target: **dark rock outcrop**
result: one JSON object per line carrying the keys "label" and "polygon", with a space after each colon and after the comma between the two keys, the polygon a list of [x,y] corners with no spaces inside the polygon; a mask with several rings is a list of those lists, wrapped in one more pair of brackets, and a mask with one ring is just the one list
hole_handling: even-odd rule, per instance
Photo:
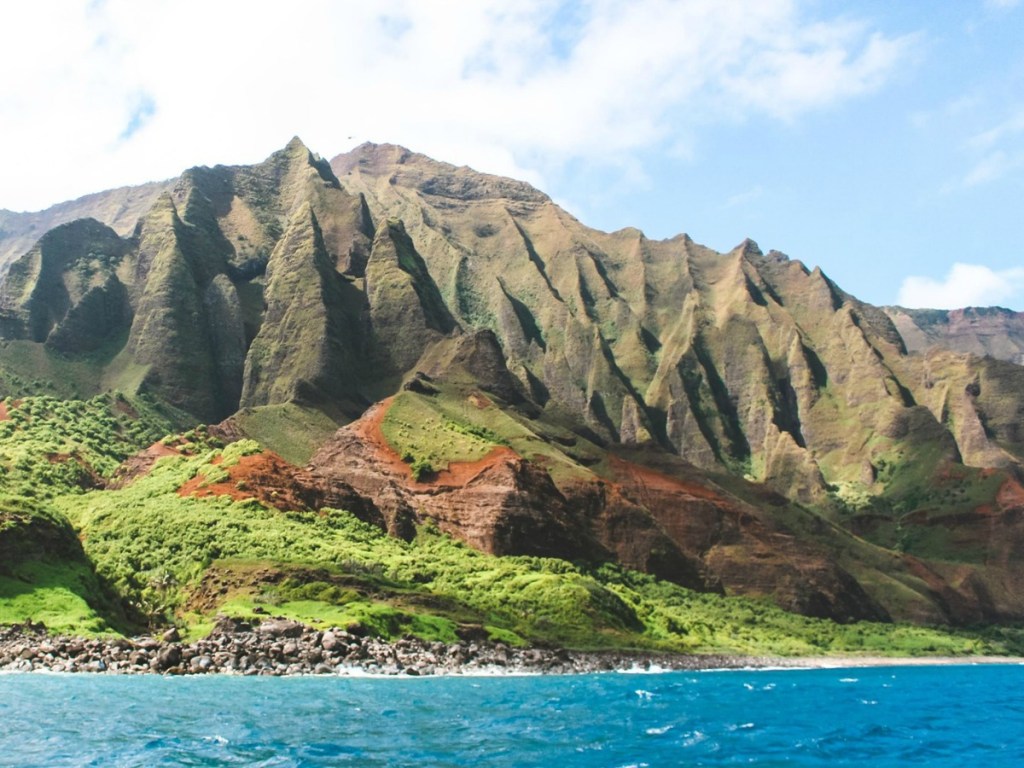
{"label": "dark rock outcrop", "polygon": [[43,626],[0,628],[0,672],[59,672],[180,675],[219,674],[254,676],[334,675],[429,676],[441,674],[507,673],[512,674],[535,673],[563,674],[623,670],[674,669],[721,669],[786,664],[785,660],[749,657],[631,652],[584,652],[535,648],[517,648],[498,643],[468,639],[452,644],[405,638],[390,642],[333,627],[323,632],[292,621],[270,618],[255,626],[222,616],[209,638],[188,644],[171,641],[161,642],[147,636],[130,639],[104,640],[46,636]]}

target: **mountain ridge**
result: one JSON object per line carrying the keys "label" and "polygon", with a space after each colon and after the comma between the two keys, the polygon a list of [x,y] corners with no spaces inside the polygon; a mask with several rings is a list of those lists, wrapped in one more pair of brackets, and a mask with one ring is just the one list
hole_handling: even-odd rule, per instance
{"label": "mountain ridge", "polygon": [[0,388],[13,398],[49,388],[71,398],[115,391],[165,404],[234,438],[251,437],[291,458],[396,535],[408,538],[426,523],[495,555],[525,554],[614,561],[696,589],[771,598],[789,610],[845,621],[891,619],[961,624],[1024,618],[1020,563],[1011,545],[1021,538],[1024,367],[941,349],[914,351],[890,313],[847,294],[821,271],[746,240],[725,255],[682,235],[655,242],[633,227],[609,233],[588,228],[528,184],[438,162],[395,145],[363,145],[327,163],[296,138],[261,164],[194,169],[140,192],[96,196],[94,214],[123,228],[128,208],[115,210],[111,200],[149,201],[130,233],[82,218],[50,229],[11,264],[0,290]]}
{"label": "mountain ridge", "polygon": [[909,309],[901,307],[885,307],[884,311],[894,320],[910,351],[923,352],[933,348],[943,348],[952,351],[992,357],[1024,366],[1024,314],[1001,307],[969,307],[953,310]]}

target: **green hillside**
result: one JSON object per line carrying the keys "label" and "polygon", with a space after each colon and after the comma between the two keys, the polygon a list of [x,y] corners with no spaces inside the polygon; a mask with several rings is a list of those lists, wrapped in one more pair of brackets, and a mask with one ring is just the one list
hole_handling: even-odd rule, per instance
{"label": "green hillside", "polygon": [[1013,648],[984,640],[1024,622],[1024,372],[1010,353],[980,358],[954,350],[985,336],[984,350],[1013,350],[993,337],[995,327],[1017,328],[1007,312],[905,316],[860,302],[820,272],[747,240],[723,255],[682,236],[655,242],[633,228],[607,233],[588,228],[525,183],[447,165],[396,146],[366,144],[328,163],[295,139],[260,164],[192,168],[170,183],[82,198],[73,216],[39,214],[39,237],[13,231],[8,241],[22,243],[0,286],[0,621],[42,620],[54,630],[120,633],[175,622],[198,634],[219,611],[248,616],[257,609],[382,633],[450,639],[471,626],[517,642],[761,653],[878,650],[955,653]]}

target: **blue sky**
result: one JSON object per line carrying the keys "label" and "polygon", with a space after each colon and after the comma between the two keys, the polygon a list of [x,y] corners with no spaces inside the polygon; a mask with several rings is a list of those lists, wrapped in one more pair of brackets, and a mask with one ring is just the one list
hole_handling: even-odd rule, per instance
{"label": "blue sky", "polygon": [[532,181],[587,224],[605,230],[635,225],[657,239],[683,232],[720,251],[748,238],[822,268],[843,287],[866,301],[921,306],[1001,305],[1024,311],[1024,4],[1016,0],[833,2],[826,0],[476,0],[472,2],[425,0],[246,2],[182,0],[72,0],[0,6],[0,132],[0,208],[29,211],[104,188],[173,176],[192,164],[257,162],[296,134],[328,158],[363,141],[396,142],[439,159]]}

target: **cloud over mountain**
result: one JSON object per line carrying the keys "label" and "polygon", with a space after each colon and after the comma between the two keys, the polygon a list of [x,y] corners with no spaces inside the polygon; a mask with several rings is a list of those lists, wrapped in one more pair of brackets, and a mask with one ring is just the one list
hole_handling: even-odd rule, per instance
{"label": "cloud over mountain", "polygon": [[957,262],[944,278],[939,280],[924,276],[910,276],[905,279],[900,288],[898,302],[901,306],[917,308],[952,309],[971,306],[988,306],[1019,302],[1024,294],[1024,268],[1015,268],[996,270],[983,265]]}
{"label": "cloud over mountain", "polygon": [[[657,0],[556,3],[532,0],[511,6],[494,0],[458,5],[441,2],[332,3],[310,0],[291,4],[251,3],[244,7],[183,2],[140,5],[120,0],[68,5],[59,15],[35,6],[7,7],[0,13],[4,26],[18,32],[0,53],[5,71],[32,69],[32,77],[6,79],[0,86],[0,116],[5,126],[3,208],[39,207],[103,187],[167,177],[192,162],[252,161],[297,131],[315,145],[337,147],[338,140],[391,139],[486,170],[535,180],[575,159],[626,166],[638,150],[688,143],[711,124],[761,115],[783,120],[876,89],[901,65],[915,45],[913,36],[889,36],[849,19],[810,19],[795,2],[706,3]],[[23,146],[47,146],[44,173]],[[73,158],[75,175],[60,171]]]}

